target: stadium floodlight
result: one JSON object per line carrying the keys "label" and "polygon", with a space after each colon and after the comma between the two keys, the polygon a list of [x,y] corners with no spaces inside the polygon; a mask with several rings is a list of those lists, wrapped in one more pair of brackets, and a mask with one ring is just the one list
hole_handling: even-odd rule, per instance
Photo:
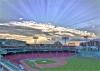
{"label": "stadium floodlight", "polygon": [[64,40],[64,44],[66,44],[66,41],[69,40],[69,36],[64,36],[63,35],[62,40]]}
{"label": "stadium floodlight", "polygon": [[37,41],[39,37],[37,36],[33,36],[34,42],[34,44],[37,44]]}

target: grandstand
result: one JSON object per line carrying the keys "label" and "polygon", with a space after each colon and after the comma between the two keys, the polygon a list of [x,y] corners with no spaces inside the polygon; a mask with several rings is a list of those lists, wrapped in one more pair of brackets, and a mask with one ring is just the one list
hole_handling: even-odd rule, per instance
{"label": "grandstand", "polygon": [[63,47],[63,46],[60,42],[56,42],[53,44],[35,44],[29,45],[28,43],[28,45],[24,42],[15,40],[7,39],[1,39],[0,44],[1,42],[0,47],[0,57],[1,55],[0,60],[1,58],[0,63],[1,64],[3,68],[1,69],[7,69],[9,71],[20,71],[24,70],[20,68],[21,60],[27,59],[38,58],[45,58],[60,57],[67,57],[73,54],[74,54],[74,49],[73,51],[69,51],[67,47]]}
{"label": "grandstand", "polygon": [[80,54],[80,55],[84,56],[95,57],[100,57],[100,39],[91,39],[93,40],[89,40],[85,42],[83,42],[79,45],[81,45],[80,49],[81,48],[80,52],[79,50]]}
{"label": "grandstand", "polygon": [[[85,36],[93,38],[97,36],[93,33],[90,33],[86,31],[81,31],[73,29],[61,27],[57,26],[58,27],[48,24],[48,25],[40,23],[38,23],[31,21],[23,21],[21,22],[11,22],[9,23],[1,24],[0,29],[1,29],[0,32],[1,33],[0,36],[0,63],[2,71],[34,71],[26,65],[25,66],[24,60],[33,60],[44,58],[42,59],[51,58],[56,58],[56,62],[57,60],[59,64],[65,63],[64,62],[60,63],[59,62],[57,59],[58,58],[62,60],[60,62],[63,61],[62,58],[66,62],[65,59],[75,55],[76,56],[83,56],[83,49],[80,48],[81,41],[84,42],[88,41],[84,39],[84,35]],[[77,40],[79,42],[78,45],[79,46],[72,45],[72,43],[73,43],[77,44]],[[71,41],[71,47],[70,45],[65,45],[68,43],[70,44]],[[35,67],[36,71],[40,69]],[[94,57],[96,57],[97,56],[91,55]],[[79,38],[74,38],[74,37],[78,37]],[[32,43],[27,43],[30,42]],[[55,65],[57,65],[56,63]],[[14,31],[11,31],[12,30]],[[75,42],[72,42],[73,41]]]}
{"label": "grandstand", "polygon": [[47,58],[51,58],[56,57],[56,58],[65,57],[69,57],[75,55],[81,56],[90,57],[100,58],[100,57],[99,53],[100,55],[99,49],[90,47],[87,48],[86,45],[84,48],[83,46],[75,47],[63,46],[63,44],[58,41],[53,44],[28,44],[22,41],[15,40],[9,39],[1,39],[0,44],[0,59],[1,69],[3,69],[7,71],[26,71],[24,70],[28,71],[24,68],[22,61],[28,59],[45,58],[43,59]]}
{"label": "grandstand", "polygon": [[[70,52],[61,52],[61,51],[60,52],[54,51],[53,52],[46,52],[46,51],[42,51],[42,52],[41,51],[37,51],[38,52],[30,51],[30,52],[24,52],[23,51],[21,52],[21,51],[16,53],[16,52],[9,54],[9,51],[8,51],[8,54],[2,54],[3,57],[1,58],[1,65],[4,66],[6,65],[7,67],[6,67],[9,70],[9,69],[12,69],[12,70],[9,71],[20,71],[21,69],[19,67],[20,64],[21,64],[21,60],[25,60],[25,59],[33,59],[33,58],[52,58],[52,57],[68,57],[71,56],[73,53]],[[14,67],[16,65],[17,68]],[[10,64],[11,68],[9,67]],[[5,63],[3,64],[3,63]],[[4,64],[6,64],[4,65]],[[14,70],[14,69],[16,69]],[[9,60],[9,61],[8,61]],[[13,68],[13,69],[12,68]],[[19,70],[18,70],[19,69]]]}
{"label": "grandstand", "polygon": [[9,70],[10,71],[22,71],[19,67],[9,61],[2,59],[4,60],[0,60],[0,63],[3,67],[4,65],[4,68]]}

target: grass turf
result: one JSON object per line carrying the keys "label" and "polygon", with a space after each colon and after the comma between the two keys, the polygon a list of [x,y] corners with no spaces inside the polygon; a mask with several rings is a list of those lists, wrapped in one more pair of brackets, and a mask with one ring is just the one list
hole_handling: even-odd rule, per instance
{"label": "grass turf", "polygon": [[35,63],[40,64],[50,64],[55,63],[55,61],[46,59],[38,59],[40,60],[36,60]]}
{"label": "grass turf", "polygon": [[35,68],[35,65],[33,61],[31,60],[25,60],[24,62],[32,68]]}
{"label": "grass turf", "polygon": [[[73,58],[68,58],[70,59],[66,60],[67,62],[68,63],[60,67],[54,68],[45,68],[38,70],[41,71],[100,71],[100,60],[87,58],[75,57],[71,57]],[[29,65],[33,64],[34,65],[32,62],[27,65]],[[30,66],[33,68],[35,67]]]}

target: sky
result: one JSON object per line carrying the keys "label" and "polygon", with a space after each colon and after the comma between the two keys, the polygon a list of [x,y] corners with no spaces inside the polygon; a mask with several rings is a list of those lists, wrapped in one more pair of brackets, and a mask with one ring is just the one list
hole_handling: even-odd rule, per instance
{"label": "sky", "polygon": [[[94,30],[96,27],[100,28],[100,0],[0,0],[0,22],[16,21],[20,19],[18,18],[23,18],[23,20],[32,20],[38,22],[49,23],[47,22],[52,23],[55,25],[58,25],[66,27],[74,28],[76,29],[91,28],[91,26]],[[98,31],[99,31],[99,29],[95,30]]]}

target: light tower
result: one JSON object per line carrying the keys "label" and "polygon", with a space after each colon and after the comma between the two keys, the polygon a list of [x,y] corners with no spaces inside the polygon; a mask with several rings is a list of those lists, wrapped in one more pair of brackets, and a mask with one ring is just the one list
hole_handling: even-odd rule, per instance
{"label": "light tower", "polygon": [[66,44],[67,40],[69,40],[69,36],[64,36],[63,35],[62,40],[64,40],[64,44]]}
{"label": "light tower", "polygon": [[33,36],[34,42],[34,44],[37,44],[37,41],[39,37],[37,36]]}

